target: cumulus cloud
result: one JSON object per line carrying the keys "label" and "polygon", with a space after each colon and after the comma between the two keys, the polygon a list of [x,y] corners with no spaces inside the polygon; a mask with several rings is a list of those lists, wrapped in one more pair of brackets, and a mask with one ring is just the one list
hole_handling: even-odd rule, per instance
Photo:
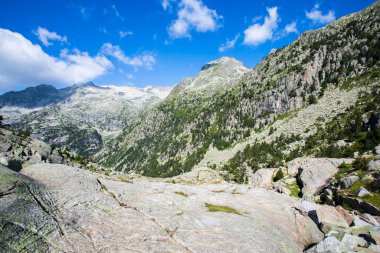
{"label": "cumulus cloud", "polygon": [[286,34],[295,33],[299,33],[298,29],[297,28],[296,22],[292,22],[292,23],[286,25],[284,29],[284,30]]}
{"label": "cumulus cloud", "polygon": [[120,38],[124,38],[124,37],[133,35],[133,32],[129,31],[119,31],[119,34]]}
{"label": "cumulus cloud", "polygon": [[336,13],[332,10],[329,10],[328,13],[324,14],[319,10],[319,6],[317,3],[312,10],[310,12],[306,11],[305,13],[307,18],[311,20],[315,23],[324,24],[328,23],[336,19],[335,14]]}
{"label": "cumulus cloud", "polygon": [[38,27],[38,28],[35,32],[34,30],[34,34],[38,36],[38,38],[42,43],[45,46],[49,46],[53,44],[49,41],[58,41],[67,43],[67,38],[68,37],[59,35],[55,32],[51,32],[47,30],[48,29],[42,27]]}
{"label": "cumulus cloud", "polygon": [[140,55],[139,55],[132,57],[127,56],[120,48],[118,45],[113,45],[110,43],[106,43],[102,45],[101,51],[103,54],[111,56],[123,63],[134,67],[145,67],[149,69],[151,69],[155,63],[156,61],[155,56],[154,54],[150,52],[146,52]]}
{"label": "cumulus cloud", "polygon": [[265,42],[272,39],[274,31],[277,29],[279,18],[277,11],[278,9],[277,7],[273,7],[271,8],[267,8],[267,9],[269,16],[266,16],[263,24],[256,23],[247,28],[244,32],[244,44],[256,46]]}
{"label": "cumulus cloud", "polygon": [[17,85],[25,86],[34,85],[42,83],[53,84],[67,84],[84,82],[92,80],[104,74],[113,67],[112,63],[104,56],[99,54],[91,57],[88,53],[77,50],[70,51],[64,50],[61,52],[60,57],[53,57],[44,52],[40,46],[34,44],[20,34],[9,30],[0,28],[0,89],[4,89],[13,87]]}
{"label": "cumulus cloud", "polygon": [[236,43],[240,36],[240,34],[238,34],[234,37],[235,38],[231,40],[227,39],[226,43],[221,45],[220,44],[219,51],[219,52],[223,52],[227,50],[232,49],[235,47]]}
{"label": "cumulus cloud", "polygon": [[[177,19],[173,20],[168,29],[169,34],[172,39],[190,37],[190,31],[194,29],[198,32],[202,32],[215,31],[219,26],[218,22],[222,17],[218,15],[216,11],[210,9],[200,0],[181,0],[178,5]],[[164,9],[168,7],[170,2],[163,1],[163,5]]]}
{"label": "cumulus cloud", "polygon": [[162,2],[162,6],[165,11],[168,10],[172,11],[171,10],[172,6],[172,2],[176,1],[174,0],[163,0]]}

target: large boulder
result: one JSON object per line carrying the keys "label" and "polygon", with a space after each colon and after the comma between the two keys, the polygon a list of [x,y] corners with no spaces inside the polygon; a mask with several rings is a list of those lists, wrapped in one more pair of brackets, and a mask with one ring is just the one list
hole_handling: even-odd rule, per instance
{"label": "large boulder", "polygon": [[327,253],[325,252],[331,253],[335,253],[350,252],[351,250],[338,240],[336,237],[330,236],[331,237],[327,237],[322,241],[320,242],[316,245],[304,252],[307,253]]}
{"label": "large boulder", "polygon": [[252,175],[251,180],[251,185],[255,187],[259,187],[268,189],[272,188],[273,184],[273,179],[278,170],[279,169],[271,168],[264,168],[258,170]]}
{"label": "large boulder", "polygon": [[345,159],[323,158],[309,158],[298,158],[291,161],[287,164],[287,170],[288,174],[293,175],[297,175],[299,181],[302,186],[301,190],[304,198],[312,198],[312,196],[322,190],[323,188],[331,179],[338,171],[338,167],[343,163],[349,164],[354,161],[351,159]]}
{"label": "large boulder", "polygon": [[346,218],[340,213],[342,212],[337,211],[335,207],[327,205],[319,205],[316,210],[318,221],[320,225],[321,230],[326,233],[331,230],[343,230],[349,227],[349,225],[346,220]]}

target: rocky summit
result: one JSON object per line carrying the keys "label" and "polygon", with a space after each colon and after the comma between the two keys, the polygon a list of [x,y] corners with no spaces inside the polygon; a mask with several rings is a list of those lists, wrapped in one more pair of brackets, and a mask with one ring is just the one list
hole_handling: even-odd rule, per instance
{"label": "rocky summit", "polygon": [[[301,34],[293,43],[271,52],[252,70],[241,62],[228,56],[206,63],[195,76],[186,78],[174,87],[157,87],[135,88],[126,86],[98,85],[91,82],[73,85],[60,89],[44,84],[0,95],[0,252],[179,252],[198,253],[221,252],[306,252],[311,253],[334,252],[380,252],[380,1],[360,11],[338,19],[319,29]],[[104,49],[129,63],[134,62],[110,44]]]}

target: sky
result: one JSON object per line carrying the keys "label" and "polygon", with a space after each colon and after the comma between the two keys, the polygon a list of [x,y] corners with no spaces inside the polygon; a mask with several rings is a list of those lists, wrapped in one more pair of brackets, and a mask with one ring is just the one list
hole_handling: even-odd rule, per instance
{"label": "sky", "polygon": [[302,33],[308,30],[317,29],[340,17],[360,10],[375,2],[375,0],[353,0],[349,1],[335,0],[300,1],[296,0],[169,0],[100,0],[96,1],[84,0],[0,0],[0,94],[12,90],[18,90],[43,83],[53,85],[58,88],[77,83],[93,81],[97,84],[127,85],[136,87],[155,86],[173,86],[186,77],[196,75],[204,64],[224,56],[233,57],[243,62],[247,67],[252,68],[273,49],[282,47],[292,42]]}

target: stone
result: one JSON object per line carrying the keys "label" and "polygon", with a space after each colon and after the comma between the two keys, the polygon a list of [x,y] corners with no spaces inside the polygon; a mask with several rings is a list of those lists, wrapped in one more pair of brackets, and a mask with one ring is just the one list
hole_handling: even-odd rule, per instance
{"label": "stone", "polygon": [[360,217],[360,219],[361,219],[370,224],[375,226],[379,226],[379,225],[378,221],[371,215],[366,213],[364,215],[363,213]]}
{"label": "stone", "polygon": [[2,156],[0,156],[0,164],[5,165],[3,166],[8,166],[8,161],[6,157]]}
{"label": "stone", "polygon": [[322,189],[338,171],[338,167],[343,163],[349,164],[354,161],[351,159],[345,159],[323,158],[307,158],[297,158],[289,162],[287,165],[288,174],[293,175],[297,175],[298,179],[302,185],[302,193],[304,198],[311,198],[315,194],[322,190]]}
{"label": "stone", "polygon": [[360,247],[366,247],[367,245],[367,244],[366,240],[358,236],[353,235],[349,234],[345,233],[347,234],[344,234],[342,240],[341,238],[341,243],[346,247],[352,249],[353,249],[359,246]]}
{"label": "stone", "polygon": [[30,149],[32,153],[32,154],[36,155],[38,159],[42,160],[46,160],[50,155],[52,150],[51,146],[41,141],[36,139],[32,139],[29,144]]}
{"label": "stone", "polygon": [[264,168],[266,169],[260,169],[255,172],[252,176],[251,181],[251,185],[255,187],[259,187],[268,189],[272,188],[273,184],[273,178],[277,172],[279,170],[277,169],[268,169]]}
{"label": "stone", "polygon": [[333,206],[325,205],[318,205],[316,211],[317,217],[322,231],[326,233],[327,232],[331,230],[344,230],[344,229],[349,227],[349,225],[346,221],[345,217],[342,216],[341,213],[336,210]]}
{"label": "stone", "polygon": [[172,182],[189,184],[193,184],[214,183],[220,183],[224,181],[224,179],[218,171],[205,167],[198,167],[200,168],[196,168],[191,171],[172,178],[165,180],[168,182]]}
{"label": "stone", "polygon": [[[44,163],[32,165],[22,170],[22,174],[33,179],[37,183],[44,185],[52,200],[45,204],[54,203],[56,215],[62,222],[66,240],[78,252],[92,252],[96,251],[119,252],[128,251],[153,252],[251,252],[253,248],[259,252],[300,252],[311,244],[318,243],[323,239],[323,235],[312,220],[295,209],[297,200],[288,196],[264,189],[227,183],[217,184],[184,185],[140,178],[128,183],[114,180],[108,177],[68,166]],[[234,213],[209,210],[206,203],[218,206],[227,206],[237,211]],[[85,236],[82,231],[87,231]]]}
{"label": "stone", "polygon": [[363,187],[360,187],[358,190],[357,195],[358,197],[362,197],[368,195],[372,195],[368,190]]}
{"label": "stone", "polygon": [[354,216],[351,214],[345,209],[339,205],[335,207],[335,208],[345,220],[349,226],[350,225],[351,225],[354,219]]}
{"label": "stone", "polygon": [[367,170],[372,171],[380,171],[380,160],[374,160],[370,161],[367,165]]}
{"label": "stone", "polygon": [[375,154],[378,156],[380,156],[380,145],[379,145],[375,147]]}
{"label": "stone", "polygon": [[336,253],[349,252],[350,250],[335,237],[331,236],[327,237],[316,245],[304,252],[307,253],[325,253],[327,252],[332,253]]}
{"label": "stone", "polygon": [[342,189],[347,189],[351,187],[354,183],[360,180],[360,178],[358,176],[354,175],[346,177],[342,179],[341,180],[341,181],[340,185]]}
{"label": "stone", "polygon": [[370,250],[372,251],[370,252],[379,253],[380,253],[380,245],[370,244],[368,248]]}
{"label": "stone", "polygon": [[372,225],[362,219],[358,217],[355,217],[353,223],[354,226],[359,228],[362,227],[368,227]]}

